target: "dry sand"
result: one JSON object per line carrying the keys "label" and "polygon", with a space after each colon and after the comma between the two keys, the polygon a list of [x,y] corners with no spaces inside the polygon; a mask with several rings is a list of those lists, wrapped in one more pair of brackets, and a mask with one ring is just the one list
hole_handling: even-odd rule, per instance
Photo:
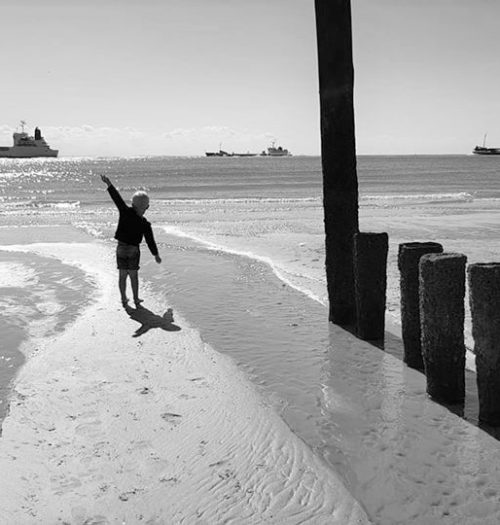
{"label": "dry sand", "polygon": [[[368,523],[365,513],[332,470],[327,468],[259,396],[244,374],[228,359],[203,343],[195,330],[176,317],[174,324],[162,315],[170,305],[161,304],[151,291],[144,293],[146,313],[133,313],[132,320],[119,304],[112,250],[103,244],[45,244],[8,246],[9,250],[30,251],[82,267],[98,284],[99,293],[90,307],[63,333],[52,338],[30,339],[22,348],[29,358],[15,381],[9,416],[5,419],[0,444],[0,523],[7,525],[42,524],[130,524],[301,523],[346,525]],[[150,327],[135,322],[145,318]]]}

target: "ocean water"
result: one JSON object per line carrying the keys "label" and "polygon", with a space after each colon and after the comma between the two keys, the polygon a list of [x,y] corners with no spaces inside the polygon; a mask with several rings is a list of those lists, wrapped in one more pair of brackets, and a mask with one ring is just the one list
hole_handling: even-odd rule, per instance
{"label": "ocean water", "polygon": [[[204,246],[251,257],[268,265],[279,278],[326,305],[325,285],[321,163],[319,157],[263,158],[155,158],[0,160],[0,226],[69,224],[103,239],[111,237],[115,219],[114,211],[98,175],[107,174],[127,198],[137,189],[149,190],[153,204],[148,213],[158,232],[198,242]],[[390,238],[388,277],[388,309],[397,321],[399,314],[398,279],[395,257],[398,242],[418,240],[436,240],[443,243],[446,251],[466,251],[471,261],[499,259],[497,211],[500,194],[500,159],[465,155],[461,156],[420,156],[358,157],[358,171],[360,202],[360,227],[362,231],[388,231]]]}
{"label": "ocean water", "polygon": [[[148,190],[152,199],[149,214],[164,263],[157,265],[144,246],[140,284],[165,297],[164,301],[200,331],[202,338],[214,348],[231,356],[250,376],[263,395],[278,410],[290,427],[350,483],[349,461],[338,452],[336,439],[342,423],[329,417],[329,357],[336,344],[329,325],[324,270],[324,248],[321,163],[319,157],[263,158],[155,158],[106,159],[6,160],[0,162],[0,253],[8,271],[14,267],[21,288],[33,281],[46,288],[55,307],[35,314],[57,326],[65,326],[77,313],[74,306],[89,300],[93,291],[85,276],[73,274],[66,268],[59,268],[58,276],[48,274],[48,267],[1,250],[1,245],[15,244],[21,236],[25,242],[82,240],[89,236],[114,246],[113,236],[117,215],[99,175],[107,174],[127,199],[138,189]],[[500,200],[500,159],[469,156],[408,156],[400,157],[358,157],[361,231],[388,231],[390,240],[387,309],[397,325],[399,318],[399,287],[396,256],[399,242],[422,240],[442,241],[446,251],[465,253],[470,262],[500,260],[499,208]],[[11,347],[29,335],[27,307],[2,309],[2,330],[17,328],[16,338],[9,338]],[[73,301],[61,291],[64,286],[78,294]],[[466,339],[471,347],[470,322],[466,322]],[[14,348],[2,348],[3,356],[12,357]],[[5,304],[6,286],[0,289]]]}

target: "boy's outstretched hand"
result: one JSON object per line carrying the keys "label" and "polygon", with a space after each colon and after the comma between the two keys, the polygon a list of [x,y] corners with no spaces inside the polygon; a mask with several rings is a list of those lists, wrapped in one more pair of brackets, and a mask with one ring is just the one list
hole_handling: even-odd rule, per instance
{"label": "boy's outstretched hand", "polygon": [[162,260],[159,255],[157,255],[155,256],[155,260],[159,265],[162,261]]}
{"label": "boy's outstretched hand", "polygon": [[101,175],[101,178],[104,183],[108,185],[108,187],[112,185],[112,184],[110,180],[107,176],[103,175]]}

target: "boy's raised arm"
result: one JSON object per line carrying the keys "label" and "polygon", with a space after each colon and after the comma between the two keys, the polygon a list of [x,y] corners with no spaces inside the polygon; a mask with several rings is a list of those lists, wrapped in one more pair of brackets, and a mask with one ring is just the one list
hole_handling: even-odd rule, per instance
{"label": "boy's raised arm", "polygon": [[103,175],[101,175],[101,180],[106,184],[107,184],[108,187],[112,185],[111,181],[110,180],[107,176]]}
{"label": "boy's raised arm", "polygon": [[112,199],[119,210],[123,210],[127,208],[127,206],[118,191],[113,185],[108,177],[104,175],[101,175],[101,178],[104,183],[107,184],[107,189]]}

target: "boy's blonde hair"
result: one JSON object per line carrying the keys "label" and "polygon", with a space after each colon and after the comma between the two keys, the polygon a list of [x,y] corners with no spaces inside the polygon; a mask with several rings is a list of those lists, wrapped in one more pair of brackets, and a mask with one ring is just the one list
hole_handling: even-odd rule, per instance
{"label": "boy's blonde hair", "polygon": [[136,191],[132,197],[132,206],[136,208],[140,208],[145,209],[149,204],[149,197],[147,193],[143,191]]}

